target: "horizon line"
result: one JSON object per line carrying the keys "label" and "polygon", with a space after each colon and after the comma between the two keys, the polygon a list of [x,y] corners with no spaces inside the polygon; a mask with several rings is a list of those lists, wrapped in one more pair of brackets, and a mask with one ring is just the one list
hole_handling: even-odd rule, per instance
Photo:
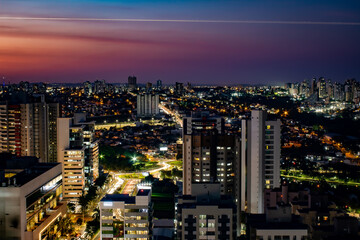
{"label": "horizon line", "polygon": [[20,16],[16,17],[4,16],[0,16],[0,20],[9,20],[13,21],[20,20],[45,21],[88,21],[111,22],[150,22],[185,23],[219,23],[242,24],[271,24],[304,25],[332,25],[355,26],[360,26],[360,22],[356,22],[322,21],[292,21],[270,20],[213,20],[207,19],[203,20],[199,19],[149,19],[115,18],[87,18],[65,17],[22,17]]}

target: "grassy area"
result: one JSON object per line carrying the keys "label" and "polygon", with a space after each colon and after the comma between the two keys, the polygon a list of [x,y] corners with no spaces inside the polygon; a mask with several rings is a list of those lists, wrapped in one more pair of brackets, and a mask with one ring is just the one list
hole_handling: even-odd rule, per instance
{"label": "grassy area", "polygon": [[302,174],[299,176],[290,175],[286,175],[283,173],[281,173],[281,176],[287,178],[296,179],[302,181],[317,181],[324,180],[329,183],[333,183],[335,184],[356,186],[360,185],[360,183],[358,182],[350,181],[346,181],[338,179],[325,178],[324,176],[318,177],[313,177],[303,174]]}
{"label": "grassy area", "polygon": [[126,178],[135,179],[141,179],[146,178],[141,174],[143,173],[133,173],[129,174],[125,174],[120,176],[121,178],[125,178],[126,180]]}
{"label": "grassy area", "polygon": [[140,169],[143,170],[147,170],[155,168],[158,168],[159,167],[158,162],[153,162],[155,161],[149,162],[151,161],[147,162],[146,162],[144,167]]}
{"label": "grassy area", "polygon": [[127,184],[128,180],[124,180],[123,184],[114,192],[119,194],[120,193],[121,193],[126,184]]}
{"label": "grassy area", "polygon": [[178,167],[182,167],[183,166],[183,162],[181,161],[171,161],[166,163],[170,164],[169,165]]}
{"label": "grassy area", "polygon": [[170,193],[152,193],[152,197],[157,197],[168,198],[172,198],[172,194]]}

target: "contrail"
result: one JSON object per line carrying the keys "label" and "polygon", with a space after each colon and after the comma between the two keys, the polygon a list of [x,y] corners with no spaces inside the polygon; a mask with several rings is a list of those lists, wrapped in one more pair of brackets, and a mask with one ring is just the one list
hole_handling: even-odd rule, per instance
{"label": "contrail", "polygon": [[207,20],[185,19],[137,19],[115,18],[80,18],[58,17],[10,17],[4,16],[0,17],[0,21],[3,20],[18,20],[41,21],[88,21],[111,22],[154,22],[177,23],[218,23],[241,24],[277,24],[300,25],[341,25],[356,26],[360,26],[360,22],[343,22],[321,21],[274,21],[268,20],[270,21],[264,20]]}

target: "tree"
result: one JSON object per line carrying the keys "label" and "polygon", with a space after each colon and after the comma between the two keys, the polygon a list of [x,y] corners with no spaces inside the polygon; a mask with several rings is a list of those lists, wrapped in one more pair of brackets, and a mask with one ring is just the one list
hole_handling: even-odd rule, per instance
{"label": "tree", "polygon": [[79,196],[79,200],[78,202],[81,207],[81,211],[83,215],[83,223],[85,219],[85,216],[87,208],[88,202],[89,202],[87,197],[85,195],[83,191],[83,194],[80,198]]}
{"label": "tree", "polygon": [[96,232],[100,227],[100,212],[99,208],[97,208],[93,210],[95,211],[94,212],[92,216],[94,220],[87,222],[86,231],[90,237],[93,237]]}
{"label": "tree", "polygon": [[66,236],[68,237],[74,233],[74,224],[68,216],[64,216],[59,222],[58,225],[59,231],[61,235],[62,236]]}
{"label": "tree", "polygon": [[99,222],[100,218],[100,209],[99,208],[95,208],[94,211],[93,215],[91,216],[95,219],[93,220],[98,220]]}
{"label": "tree", "polygon": [[67,205],[68,211],[73,212],[75,212],[75,207],[76,207],[74,203],[68,203]]}

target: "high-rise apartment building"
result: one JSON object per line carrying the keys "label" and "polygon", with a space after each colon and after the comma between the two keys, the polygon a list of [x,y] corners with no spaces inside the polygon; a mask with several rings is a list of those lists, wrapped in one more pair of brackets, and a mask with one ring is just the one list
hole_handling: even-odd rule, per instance
{"label": "high-rise apartment building", "polygon": [[157,80],[156,85],[157,89],[160,90],[162,89],[162,80],[158,79],[160,80]]}
{"label": "high-rise apartment building", "polygon": [[93,90],[92,83],[89,81],[87,81],[83,83],[83,89],[84,93],[86,96],[90,96],[93,92]]}
{"label": "high-rise apartment building", "polygon": [[64,198],[74,201],[81,196],[86,184],[90,184],[97,178],[99,173],[98,166],[99,157],[98,146],[98,142],[94,137],[94,122],[86,122],[85,113],[76,113],[73,118],[58,118],[57,123],[58,121],[58,161],[63,164],[63,169],[64,179],[63,183],[64,187]]}
{"label": "high-rise apartment building", "polygon": [[240,182],[241,186],[240,190],[241,194],[241,210],[250,213],[264,213],[264,189],[269,188],[280,187],[280,151],[281,147],[280,136],[280,129],[281,123],[279,119],[272,121],[268,120],[266,112],[261,110],[253,110],[251,113],[251,119],[246,120],[242,120],[241,153],[241,163],[240,167],[241,171],[241,177]]}
{"label": "high-rise apartment building", "polygon": [[30,99],[29,97],[20,100],[4,102],[0,104],[0,152],[9,152],[17,155],[18,156],[35,156],[40,159],[41,162],[56,162],[57,138],[57,132],[56,119],[60,116],[59,103],[46,103],[44,96],[34,98]]}
{"label": "high-rise apartment building", "polygon": [[159,114],[159,96],[158,94],[154,94],[144,93],[146,94],[141,94],[137,95],[137,116],[154,116]]}
{"label": "high-rise apartment building", "polygon": [[125,239],[144,240],[151,239],[152,206],[151,199],[151,189],[139,189],[135,196],[130,196],[126,194],[117,194],[107,195],[99,202],[100,214],[100,239]]}
{"label": "high-rise apartment building", "polygon": [[147,82],[146,85],[146,91],[148,91],[152,90],[152,83],[151,82]]}
{"label": "high-rise apartment building", "polygon": [[93,89],[95,94],[99,94],[106,93],[108,90],[108,84],[106,84],[105,80],[96,80],[94,83]]}
{"label": "high-rise apartment building", "polygon": [[236,166],[240,160],[240,140],[237,136],[229,135],[225,132],[225,122],[223,118],[217,117],[211,117],[207,112],[197,113],[193,113],[192,117],[187,117],[183,119],[183,193],[187,195],[191,194],[192,183],[199,183],[220,182],[221,194],[230,194],[237,198],[236,187],[237,181]]}
{"label": "high-rise apartment building", "polygon": [[321,77],[318,82],[317,85],[318,83],[318,95],[320,99],[322,98],[326,98],[328,96],[326,84],[326,81],[324,77]]}
{"label": "high-rise apartment building", "polygon": [[183,83],[177,82],[175,83],[175,87],[174,91],[175,93],[180,95],[184,93],[184,87]]}
{"label": "high-rise apartment building", "polygon": [[57,122],[58,126],[58,161],[62,163],[63,180],[64,198],[75,203],[82,194],[85,187],[85,181],[84,164],[85,166],[84,147],[72,147],[70,143],[70,139],[71,135],[70,128],[72,124],[72,118],[58,118]]}
{"label": "high-rise apartment building", "polygon": [[137,88],[137,78],[134,76],[129,76],[128,79],[128,89],[131,90],[132,90]]}

